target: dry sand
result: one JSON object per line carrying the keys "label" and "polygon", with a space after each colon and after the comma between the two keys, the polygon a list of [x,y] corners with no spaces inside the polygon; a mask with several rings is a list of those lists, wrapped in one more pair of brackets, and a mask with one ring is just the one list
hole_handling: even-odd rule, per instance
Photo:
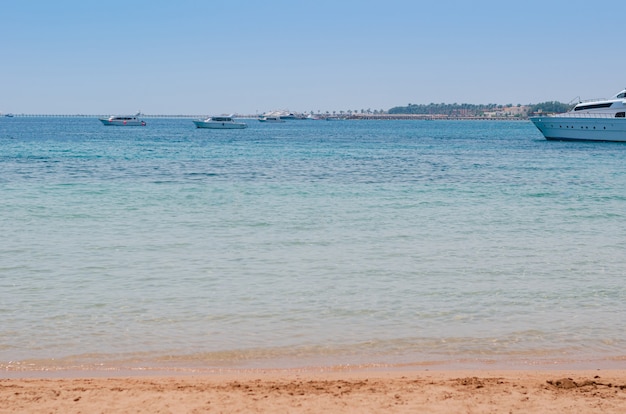
{"label": "dry sand", "polygon": [[626,370],[567,371],[408,371],[366,372],[326,372],[312,371],[267,371],[191,376],[178,375],[76,378],[18,378],[0,379],[0,413],[252,413],[527,413],[626,413]]}

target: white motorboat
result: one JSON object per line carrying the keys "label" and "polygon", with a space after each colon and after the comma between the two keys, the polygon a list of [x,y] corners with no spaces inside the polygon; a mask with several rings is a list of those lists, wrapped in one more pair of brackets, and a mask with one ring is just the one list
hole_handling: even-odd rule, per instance
{"label": "white motorboat", "polygon": [[266,112],[259,116],[259,121],[264,122],[279,122],[293,120],[297,120],[306,119],[306,116],[286,110],[281,110],[275,111]]}
{"label": "white motorboat", "polygon": [[257,119],[261,122],[274,123],[282,123],[287,122],[279,116],[262,116]]}
{"label": "white motorboat", "polygon": [[102,118],[98,119],[105,125],[110,126],[146,126],[146,122],[138,118],[140,115],[139,111],[136,115],[132,116],[111,116],[108,118]]}
{"label": "white motorboat", "polygon": [[609,99],[603,99],[581,102],[568,112],[559,114],[543,116],[537,116],[529,118],[548,140],[575,140],[598,141],[617,141],[626,142],[626,88]]}
{"label": "white motorboat", "polygon": [[197,128],[222,129],[240,129],[247,128],[248,124],[241,122],[236,122],[232,116],[216,116],[214,117],[210,117],[204,120],[195,120],[193,121]]}

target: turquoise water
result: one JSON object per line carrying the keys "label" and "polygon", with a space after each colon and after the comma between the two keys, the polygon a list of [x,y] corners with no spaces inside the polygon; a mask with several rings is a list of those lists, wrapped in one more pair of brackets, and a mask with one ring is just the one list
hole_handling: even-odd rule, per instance
{"label": "turquoise water", "polygon": [[149,119],[146,127],[106,127],[91,118],[14,118],[0,119],[0,367],[10,370],[64,368],[234,368],[461,363],[542,364],[561,362],[624,364],[626,340],[623,318],[626,308],[626,144],[546,141],[530,122],[440,121],[299,121],[267,125],[250,119],[248,130],[197,130],[189,119]]}

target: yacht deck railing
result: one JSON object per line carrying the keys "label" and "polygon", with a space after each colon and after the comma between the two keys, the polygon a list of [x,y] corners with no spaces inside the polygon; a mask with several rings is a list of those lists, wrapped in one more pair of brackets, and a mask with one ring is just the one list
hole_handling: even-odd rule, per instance
{"label": "yacht deck railing", "polygon": [[547,116],[553,118],[559,117],[557,118],[609,118],[622,119],[626,119],[622,117],[616,117],[614,113],[573,113],[567,112],[569,113],[555,114]]}

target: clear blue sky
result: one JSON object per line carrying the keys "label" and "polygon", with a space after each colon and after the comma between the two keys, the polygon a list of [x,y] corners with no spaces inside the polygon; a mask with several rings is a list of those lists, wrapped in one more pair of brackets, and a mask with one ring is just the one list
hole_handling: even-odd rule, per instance
{"label": "clear blue sky", "polygon": [[552,100],[568,102],[577,96],[585,98],[608,97],[626,86],[626,0],[542,0],[454,1],[382,0],[260,1],[226,0],[219,1],[169,0],[122,1],[68,0],[0,0],[0,112],[51,114],[93,114],[130,113],[140,109],[146,114],[188,114],[253,113],[277,109],[297,111],[383,109],[410,103],[534,103]]}

